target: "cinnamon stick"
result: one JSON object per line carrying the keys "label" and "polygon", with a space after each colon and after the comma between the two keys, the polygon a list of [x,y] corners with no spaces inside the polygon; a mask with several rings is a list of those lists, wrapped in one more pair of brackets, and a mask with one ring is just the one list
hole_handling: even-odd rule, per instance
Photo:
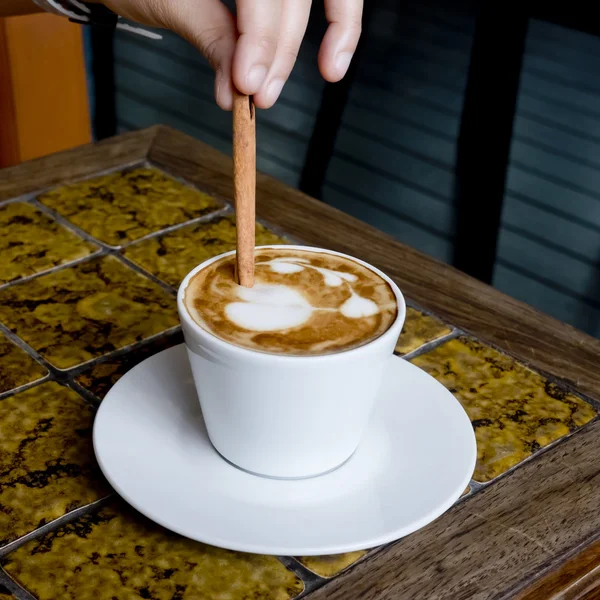
{"label": "cinnamon stick", "polygon": [[240,93],[234,90],[233,109],[233,157],[234,197],[236,217],[236,279],[239,284],[246,287],[252,287],[254,283],[255,212],[256,164],[256,145],[255,108],[251,97]]}

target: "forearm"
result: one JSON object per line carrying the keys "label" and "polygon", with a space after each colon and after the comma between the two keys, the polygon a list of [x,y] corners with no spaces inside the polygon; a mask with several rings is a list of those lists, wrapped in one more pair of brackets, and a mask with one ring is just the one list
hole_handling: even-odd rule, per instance
{"label": "forearm", "polygon": [[42,11],[32,0],[0,0],[0,17],[5,17],[28,14]]}

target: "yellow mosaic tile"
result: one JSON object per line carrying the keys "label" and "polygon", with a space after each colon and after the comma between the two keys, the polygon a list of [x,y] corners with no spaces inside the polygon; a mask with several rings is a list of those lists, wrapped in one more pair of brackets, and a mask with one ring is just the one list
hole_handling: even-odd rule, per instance
{"label": "yellow mosaic tile", "polygon": [[113,359],[93,365],[76,377],[75,381],[84,388],[91,392],[98,398],[103,399],[114,384],[126,373],[135,366],[147,358],[161,351],[178,344],[183,343],[183,336],[178,333],[162,337],[154,342],[145,345]]}
{"label": "yellow mosaic tile", "polygon": [[289,600],[303,591],[302,582],[273,557],[232,552],[204,545],[171,533],[150,522],[118,503],[95,514],[85,516],[21,547],[3,560],[7,572],[40,600],[115,600],[137,600],[144,598],[155,600],[218,600]]}
{"label": "yellow mosaic tile", "polygon": [[36,381],[44,377],[47,373],[46,369],[39,364],[24,351],[0,333],[0,393],[6,392],[17,387]]}
{"label": "yellow mosaic tile", "polygon": [[[127,248],[123,253],[126,257],[173,287],[177,287],[190,270],[211,257],[235,249],[236,237],[235,220],[230,216],[215,219],[210,222],[186,226],[158,237],[142,241]],[[286,240],[269,231],[261,225],[256,224],[256,245],[285,244]]]}
{"label": "yellow mosaic tile", "polygon": [[66,369],[141,340],[178,325],[178,319],[175,299],[155,283],[131,270],[114,257],[108,256],[91,260],[0,290],[0,320],[52,364],[61,369]]}
{"label": "yellow mosaic tile", "polygon": [[40,196],[39,200],[100,241],[113,246],[118,246],[151,233],[210,213],[223,208],[223,204],[194,188],[184,185],[154,169],[137,168],[129,171],[114,173],[57,189]]}
{"label": "yellow mosaic tile", "polygon": [[464,337],[448,341],[430,352],[415,358],[411,361],[434,376],[456,396],[467,412],[475,428],[478,450],[478,459],[474,475],[475,481],[488,482],[531,455],[536,451],[588,422],[596,416],[594,408],[582,400],[560,388],[535,372],[491,348],[471,339]]}
{"label": "yellow mosaic tile", "polygon": [[326,578],[330,578],[336,575],[356,562],[368,552],[363,550],[336,555],[322,556],[316,556],[300,557],[298,560],[311,571],[320,576]]}
{"label": "yellow mosaic tile", "polygon": [[415,350],[427,343],[431,342],[447,334],[451,333],[451,328],[447,326],[436,318],[426,314],[411,307],[407,307],[405,323],[397,344],[395,350],[398,354],[406,354]]}
{"label": "yellow mosaic tile", "polygon": [[43,213],[30,204],[16,202],[0,207],[0,264],[0,284],[14,281],[87,256],[95,252],[99,247],[84,240]]}
{"label": "yellow mosaic tile", "polygon": [[7,398],[0,400],[0,547],[5,544],[79,507],[99,499],[110,492],[97,466],[92,449],[93,410],[75,392],[54,382],[48,382]]}

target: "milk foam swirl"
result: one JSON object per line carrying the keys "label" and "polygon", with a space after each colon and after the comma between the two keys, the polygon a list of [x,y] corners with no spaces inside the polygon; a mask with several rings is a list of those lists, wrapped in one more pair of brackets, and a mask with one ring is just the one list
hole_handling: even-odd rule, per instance
{"label": "milk foam swirl", "polygon": [[186,291],[186,307],[195,321],[213,334],[237,345],[268,352],[299,354],[323,354],[351,348],[364,343],[382,334],[392,324],[397,312],[395,297],[389,285],[371,270],[349,259],[325,253],[289,249],[283,247],[275,249],[259,249],[256,254],[255,275],[256,283],[251,289],[236,285],[233,279],[234,257],[227,257],[210,265],[193,277]]}
{"label": "milk foam swirl", "polygon": [[257,263],[257,266],[268,265],[273,272],[281,274],[290,274],[300,272],[307,268],[315,270],[323,276],[325,286],[338,287],[345,284],[349,287],[350,297],[338,308],[325,308],[313,307],[302,294],[283,284],[258,284],[251,288],[239,287],[236,294],[244,302],[233,302],[225,306],[225,313],[230,320],[240,327],[254,331],[274,331],[297,327],[307,322],[315,310],[328,311],[337,311],[349,318],[358,318],[372,316],[379,312],[378,306],[371,300],[360,296],[354,292],[350,282],[356,282],[358,277],[350,273],[315,267],[307,259],[289,258],[277,258],[270,261]]}

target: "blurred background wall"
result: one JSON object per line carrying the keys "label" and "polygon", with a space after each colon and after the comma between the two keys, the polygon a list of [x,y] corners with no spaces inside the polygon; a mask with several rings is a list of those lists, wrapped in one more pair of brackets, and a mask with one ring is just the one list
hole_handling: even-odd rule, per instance
{"label": "blurred background wall", "polygon": [[[452,264],[457,241],[456,154],[479,4],[474,0],[367,0],[372,8],[354,78],[350,83],[320,199],[369,223],[433,257]],[[533,18],[528,23],[501,213],[497,251],[491,282],[497,288],[600,338],[600,36]],[[121,32],[111,35],[86,32],[95,137],[163,123],[181,130],[229,154],[231,150],[231,117],[214,105],[212,69],[190,45],[168,32],[160,42]],[[315,1],[310,27],[293,74],[275,108],[258,114],[258,168],[294,187],[299,187],[325,86],[316,68],[316,55],[325,24],[319,1]],[[487,205],[495,202],[482,170],[473,229],[486,218]],[[496,160],[496,140],[486,138],[484,129],[476,150],[482,162]],[[500,107],[495,106],[493,85],[487,79],[489,103],[480,107],[492,124]],[[502,59],[490,62],[493,75],[504,76]],[[497,49],[501,57],[511,41],[509,30]]]}

